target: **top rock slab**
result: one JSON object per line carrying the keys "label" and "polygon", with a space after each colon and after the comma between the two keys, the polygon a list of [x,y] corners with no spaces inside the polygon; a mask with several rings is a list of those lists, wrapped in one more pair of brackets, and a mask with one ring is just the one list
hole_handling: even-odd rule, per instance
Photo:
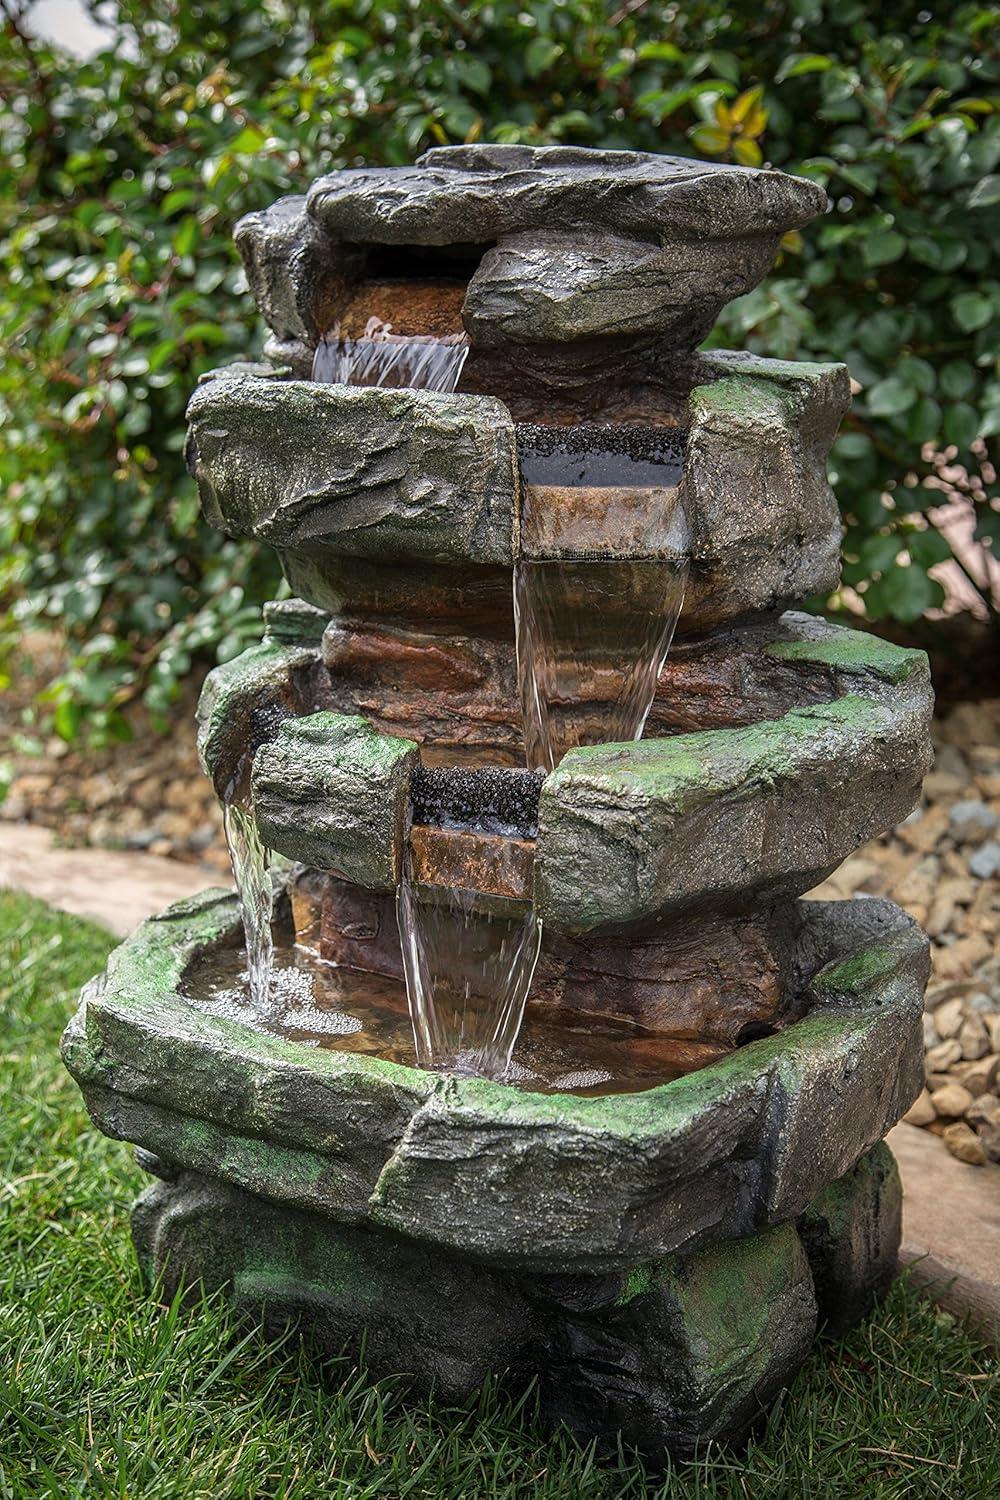
{"label": "top rock slab", "polygon": [[528,229],[604,228],[651,241],[693,238],[714,240],[778,235],[806,224],[825,209],[827,195],[815,183],[776,171],[750,169],[645,153],[574,148],[478,145],[437,148],[426,153],[413,166],[390,169],[378,167],[337,171],[315,181],[308,195],[307,212],[335,240],[357,243],[437,245],[492,242],[501,237]]}

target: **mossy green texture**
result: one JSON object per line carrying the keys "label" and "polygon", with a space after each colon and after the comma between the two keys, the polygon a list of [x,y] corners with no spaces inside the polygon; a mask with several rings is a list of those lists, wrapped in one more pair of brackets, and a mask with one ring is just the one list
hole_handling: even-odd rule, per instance
{"label": "mossy green texture", "polygon": [[799,1231],[810,1259],[820,1316],[830,1334],[841,1335],[869,1313],[876,1299],[887,1291],[895,1275],[902,1220],[902,1186],[898,1169],[889,1147],[883,1141],[860,1158],[852,1170],[823,1189],[807,1207],[799,1222]]}
{"label": "mossy green texture", "polygon": [[924,678],[929,675],[929,662],[925,652],[895,645],[868,632],[843,629],[825,639],[777,642],[765,648],[768,656],[785,661],[809,662],[828,666],[840,673],[870,675],[893,684],[900,684],[914,677]]}
{"label": "mossy green texture", "polygon": [[[803,998],[804,1014],[780,1033],[740,1049],[721,1062],[644,1093],[593,1098],[533,1094],[487,1080],[444,1077],[365,1055],[307,1048],[231,1020],[185,998],[185,969],[199,951],[240,938],[235,900],[210,893],[146,923],[112,955],[105,977],[89,986],[64,1042],[64,1055],[100,1127],[180,1166],[222,1178],[270,1200],[310,1209],[338,1222],[373,1225],[499,1266],[559,1273],[617,1271],[795,1217],[823,1185],[841,1175],[907,1108],[921,1086],[921,994],[926,976],[926,944],[912,923],[888,903],[805,904],[800,912],[802,963],[819,975]],[[859,983],[830,997],[821,989],[824,966],[865,948],[879,951],[880,962],[861,965]]]}
{"label": "mossy green texture", "polygon": [[362,1351],[371,1374],[404,1379],[409,1389],[451,1400],[469,1400],[490,1376],[518,1390],[535,1381],[545,1415],[603,1443],[618,1434],[648,1454],[685,1453],[707,1439],[738,1441],[806,1357],[817,1321],[809,1265],[793,1224],[629,1273],[615,1297],[615,1277],[547,1278],[495,1270],[394,1234],[337,1225],[315,1214],[274,1205],[221,1182],[187,1172],[147,1189],[133,1212],[134,1240],[147,1280],[170,1294],[197,1281],[273,1329],[293,1320],[323,1352]]}
{"label": "mossy green texture", "polygon": [[737,727],[624,744],[584,747],[570,751],[542,785],[535,876],[535,903],[549,926],[570,931],[614,930],[666,920],[693,906],[738,909],[770,897],[799,895],[820,881],[861,843],[906,816],[915,803],[930,759],[929,726],[933,698],[924,653],[903,651],[863,634],[821,622],[809,626],[805,638],[776,642],[767,650],[780,660],[823,667],[832,674],[831,700],[794,707],[779,718]]}
{"label": "mossy green texture", "polygon": [[288,858],[325,871],[369,890],[393,890],[400,878],[411,773],[420,756],[415,742],[375,732],[363,717],[323,712],[284,722],[273,741],[262,746],[255,755],[252,782],[256,818],[263,842]]}
{"label": "mossy green texture", "polygon": [[212,670],[204,682],[197,709],[199,762],[220,795],[247,769],[247,756],[254,746],[255,727],[290,710],[294,702],[296,674],[309,672],[317,660],[317,644],[313,639],[295,644],[275,639],[268,639]]}

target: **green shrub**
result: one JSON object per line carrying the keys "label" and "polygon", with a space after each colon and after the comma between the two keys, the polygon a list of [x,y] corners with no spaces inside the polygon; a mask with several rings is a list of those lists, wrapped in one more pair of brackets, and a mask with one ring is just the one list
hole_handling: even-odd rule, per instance
{"label": "green shrub", "polygon": [[229,239],[234,219],[335,164],[408,161],[431,143],[466,140],[555,141],[677,152],[806,172],[829,189],[831,213],[789,241],[774,275],[725,313],[715,339],[785,357],[846,358],[860,390],[832,460],[846,523],[845,580],[862,594],[870,616],[912,620],[942,597],[926,570],[951,554],[924,514],[936,501],[933,452],[945,450],[967,469],[981,537],[999,545],[983,444],[1000,430],[995,354],[1000,326],[1000,282],[991,253],[999,230],[998,6],[938,7],[828,0],[702,0],[682,5],[591,0],[319,0],[265,4],[123,0],[109,50],[79,64],[27,40],[17,0],[2,0],[6,22],[0,57],[0,417],[0,585],[8,641],[39,620],[64,625],[75,653],[49,693],[61,734],[115,732],[123,704],[139,695],[161,715],[196,651],[236,652],[256,630],[256,606],[279,582],[269,556],[222,539],[202,526],[181,456],[183,404],[200,371],[259,347],[260,334]]}

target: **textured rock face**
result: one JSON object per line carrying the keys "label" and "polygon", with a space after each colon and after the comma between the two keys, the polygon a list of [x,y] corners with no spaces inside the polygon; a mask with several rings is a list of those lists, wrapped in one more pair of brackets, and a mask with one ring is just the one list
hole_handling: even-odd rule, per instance
{"label": "textured rock face", "polygon": [[[364,600],[396,598],[394,613],[404,619],[441,591],[460,587],[459,569],[510,566],[519,555],[546,556],[545,537],[559,533],[566,492],[524,490],[519,478],[517,429],[504,403],[488,397],[321,385],[242,373],[201,384],[189,405],[189,459],[208,521],[233,535],[250,536],[279,550],[294,588],[320,608],[364,614]],[[825,458],[850,394],[843,366],[803,366],[716,353],[700,358],[688,402],[690,423],[679,493],[682,527],[671,524],[657,544],[690,556],[689,588],[678,631],[694,635],[755,611],[773,610],[836,585],[839,566],[840,516],[826,477]],[[586,539],[587,550],[639,556],[650,555],[648,528],[639,527],[626,545],[619,513],[596,489],[597,506]],[[446,580],[423,573],[420,590],[399,567],[414,563],[439,567]],[[478,610],[474,598],[464,605],[465,630],[473,634]],[[530,524],[521,539],[521,512],[527,494],[531,504]],[[358,573],[358,560],[371,564],[375,577]]]}
{"label": "textured rock face", "polygon": [[408,1389],[450,1401],[468,1401],[490,1375],[514,1391],[538,1380],[543,1416],[613,1449],[619,1434],[655,1462],[688,1455],[707,1439],[740,1444],[806,1358],[817,1322],[809,1262],[791,1224],[731,1245],[639,1267],[627,1275],[596,1278],[524,1278],[496,1272],[390,1235],[332,1225],[316,1215],[283,1209],[215,1180],[186,1172],[146,1190],[133,1213],[133,1232],[140,1261],[150,1283],[160,1278],[165,1298],[199,1281],[210,1291],[225,1289],[235,1307],[277,1333],[290,1321],[323,1352],[362,1351],[367,1369],[378,1378],[404,1377]]}
{"label": "textured rock face", "polygon": [[[723,304],[758,284],[773,262],[782,232],[805,224],[825,207],[824,191],[802,178],[663,156],[559,147],[475,146],[431,150],[412,167],[345,169],[318,179],[306,197],[289,197],[242,220],[235,231],[252,293],[274,334],[273,350],[304,372],[321,334],[351,307],[355,287],[369,276],[369,252],[375,247],[402,246],[415,276],[455,272],[447,247],[463,248],[469,283],[461,318],[475,348],[555,348],[592,340],[640,345],[658,337],[676,349],[691,349],[705,336]],[[439,264],[425,252],[442,246]]]}
{"label": "textured rock face", "polygon": [[325,870],[367,888],[393,890],[400,876],[410,774],[418,759],[418,748],[413,742],[376,735],[364,719],[322,712],[283,724],[274,742],[264,745],[255,757],[252,782],[257,824],[265,844],[312,868]]}
{"label": "textured rock face", "polygon": [[827,477],[826,458],[840,422],[851,401],[846,366],[812,365],[765,360],[737,353],[715,352],[702,357],[701,369],[715,378],[694,388],[689,399],[690,422],[680,500],[692,533],[691,589],[685,608],[705,627],[753,610],[784,607],[836,587],[840,565],[840,518]]}
{"label": "textured rock face", "polygon": [[796,958],[803,1018],[707,1067],[645,1093],[594,1098],[530,1094],[482,1080],[442,1077],[357,1054],[312,1050],[251,1029],[188,1002],[179,988],[187,960],[208,943],[233,939],[237,913],[233,899],[200,898],[148,923],[113,956],[105,982],[90,988],[65,1040],[64,1055],[100,1128],[189,1170],[219,1177],[273,1202],[318,1213],[342,1224],[375,1226],[508,1270],[596,1275],[630,1269],[649,1259],[695,1250],[796,1218],[824,1186],[839,1177],[908,1109],[922,1082],[922,993],[927,971],[926,941],[897,909],[879,901],[801,905]]}
{"label": "textured rock face", "polygon": [[[452,397],[418,391],[350,388],[239,377],[198,387],[189,405],[189,464],[198,483],[207,518],[229,534],[252,536],[284,552],[306,552],[314,561],[328,551],[337,556],[451,563],[510,563],[515,525],[516,453],[513,424],[502,404],[484,397]],[[328,600],[316,597],[312,602],[326,608]]]}
{"label": "textured rock face", "polygon": [[804,1212],[798,1227],[810,1261],[820,1318],[829,1334],[839,1337],[869,1313],[876,1298],[885,1293],[895,1276],[901,1233],[902,1189],[899,1173],[890,1148],[883,1142],[860,1159],[853,1170],[823,1190]]}
{"label": "textured rock face", "polygon": [[781,718],[742,728],[570,751],[544,783],[540,806],[534,892],[545,921],[572,932],[650,924],[695,907],[701,913],[804,892],[824,878],[857,846],[913,809],[929,760],[930,682],[924,655],[875,645],[865,664],[866,638],[820,625],[817,640],[773,645],[773,655],[814,656],[839,668],[841,697],[791,710]]}
{"label": "textured rock face", "polygon": [[775,240],[769,236],[741,241],[738,253],[731,242],[675,241],[662,246],[609,234],[584,236],[552,230],[536,230],[508,236],[486,254],[467,287],[462,322],[474,346],[484,348],[602,338],[618,339],[659,337],[676,348],[693,348],[711,329],[722,305],[756,286],[769,269],[775,253]]}
{"label": "textured rock face", "polygon": [[332,173],[314,182],[308,196],[308,214],[338,240],[391,244],[491,243],[500,236],[528,228],[603,228],[654,239],[669,235],[715,239],[771,232],[778,235],[808,222],[825,208],[826,194],[812,182],[771,171],[757,171],[629,151],[598,151],[567,147],[486,146],[442,147],[425,153],[414,166],[394,169],[365,168]]}

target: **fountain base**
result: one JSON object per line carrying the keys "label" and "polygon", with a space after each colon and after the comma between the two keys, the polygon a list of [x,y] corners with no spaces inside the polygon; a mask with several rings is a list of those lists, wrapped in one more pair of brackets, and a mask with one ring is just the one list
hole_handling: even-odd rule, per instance
{"label": "fountain base", "polygon": [[451,1402],[468,1400],[489,1377],[514,1394],[536,1382],[543,1419],[612,1448],[621,1437],[652,1460],[688,1456],[707,1440],[742,1443],[807,1357],[818,1325],[839,1334],[861,1319],[893,1277],[899,1240],[901,1190],[894,1160],[883,1142],[816,1198],[797,1221],[745,1238],[604,1275],[512,1275],[387,1232],[335,1224],[323,1215],[276,1205],[224,1182],[192,1172],[178,1172],[143,1152],[143,1165],[162,1177],[140,1197],[133,1216],[135,1244],[145,1273],[168,1300],[186,1283],[224,1290],[237,1309],[276,1333],[292,1323],[324,1353],[360,1352],[373,1376],[402,1376],[415,1392]]}

